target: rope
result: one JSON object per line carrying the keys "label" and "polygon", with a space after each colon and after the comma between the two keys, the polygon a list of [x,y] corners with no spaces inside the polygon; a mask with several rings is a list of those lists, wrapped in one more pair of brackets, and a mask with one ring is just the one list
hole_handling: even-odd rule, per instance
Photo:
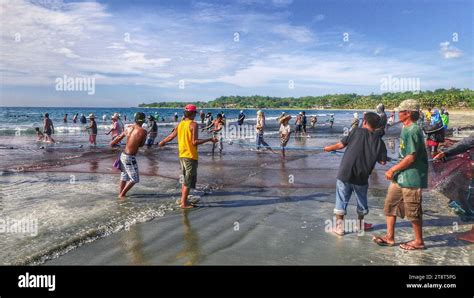
{"label": "rope", "polygon": [[[322,150],[325,148],[323,147],[296,147],[289,146],[285,147],[285,150],[291,150],[310,151],[317,151]],[[269,148],[273,150],[280,150],[284,147],[278,146],[270,146],[260,145],[261,148]],[[234,143],[241,146],[248,147],[256,148],[258,146],[257,145],[241,143]]]}

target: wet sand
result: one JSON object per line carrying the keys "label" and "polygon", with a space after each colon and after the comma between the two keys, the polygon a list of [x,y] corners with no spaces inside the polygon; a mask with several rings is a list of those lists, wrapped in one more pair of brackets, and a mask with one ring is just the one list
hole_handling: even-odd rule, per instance
{"label": "wet sand", "polygon": [[[327,232],[327,223],[332,221],[335,196],[335,180],[341,156],[318,152],[290,152],[285,160],[270,152],[257,153],[240,147],[235,143],[225,147],[223,156],[209,154],[210,147],[205,145],[201,149],[198,184],[209,191],[197,193],[201,198],[200,208],[186,211],[175,209],[164,216],[145,223],[138,224],[105,238],[84,245],[56,259],[46,262],[46,265],[285,265],[473,265],[472,246],[455,238],[456,233],[470,229],[471,225],[462,221],[449,210],[445,199],[432,192],[424,191],[424,234],[427,250],[410,252],[404,251],[397,247],[379,247],[371,241],[371,236],[385,233],[385,218],[383,214],[383,203],[388,183],[383,176],[387,166],[377,165],[370,181],[369,201],[370,211],[366,221],[374,224],[374,230],[360,236],[355,231],[342,237]],[[156,159],[158,175],[144,178],[153,180],[176,179],[179,174],[175,147],[159,151]],[[409,221],[399,220],[396,227],[397,244],[412,239],[412,230]],[[325,140],[305,140],[307,146],[333,142],[331,138]],[[356,219],[355,204],[352,200],[347,219]],[[140,193],[140,185],[131,192],[130,200]],[[174,199],[179,198],[179,185],[177,185]],[[389,149],[389,155],[394,155],[395,151]],[[153,195],[146,199],[157,200]],[[269,143],[278,139],[268,138]],[[146,165],[143,172],[148,173]]]}
{"label": "wet sand", "polygon": [[[10,173],[0,181],[5,183],[2,192],[12,195],[5,200],[6,210],[16,214],[27,207],[36,211],[41,223],[36,245],[25,246],[25,254],[28,247],[40,248],[36,258],[23,259],[20,263],[55,265],[316,265],[473,265],[472,245],[455,239],[456,233],[469,230],[472,224],[462,221],[448,208],[446,198],[428,190],[424,192],[425,241],[428,249],[423,251],[406,252],[397,247],[379,247],[370,240],[373,234],[379,235],[385,233],[385,220],[382,209],[388,183],[383,176],[388,166],[377,165],[370,179],[369,204],[370,212],[365,221],[375,224],[374,230],[359,236],[354,232],[341,237],[326,232],[328,223],[332,221],[335,196],[335,180],[342,155],[325,153],[318,151],[289,150],[285,159],[271,152],[256,152],[234,140],[233,144],[225,143],[223,155],[212,155],[210,144],[201,146],[198,173],[198,187],[191,194],[200,198],[200,208],[182,212],[174,202],[180,197],[179,168],[176,143],[162,149],[142,150],[138,157],[142,181],[131,190],[125,202],[115,199],[120,175],[111,166],[119,151],[106,148],[79,150],[60,150],[23,152],[24,170],[14,174]],[[325,146],[340,139],[342,128],[337,126],[331,133],[327,126],[310,131],[311,138],[292,138],[289,145],[296,148]],[[412,235],[410,223],[400,219],[396,226],[397,243],[410,240]],[[390,157],[396,156],[398,130],[394,128],[385,137]],[[267,133],[265,141],[276,147],[279,141],[276,134]],[[52,242],[60,240],[60,245],[46,250],[45,237],[50,236]],[[352,197],[347,219],[356,219],[355,205]],[[25,196],[24,205],[14,205],[14,198]],[[7,170],[17,169],[16,162],[6,164]],[[77,183],[68,183],[70,175],[75,175]],[[33,181],[42,190],[35,194]],[[269,123],[272,131],[276,130],[276,124]],[[17,263],[13,254],[9,263]],[[61,162],[54,160],[58,155],[62,157]],[[32,202],[36,195],[41,200]],[[49,198],[48,205],[42,198]]]}

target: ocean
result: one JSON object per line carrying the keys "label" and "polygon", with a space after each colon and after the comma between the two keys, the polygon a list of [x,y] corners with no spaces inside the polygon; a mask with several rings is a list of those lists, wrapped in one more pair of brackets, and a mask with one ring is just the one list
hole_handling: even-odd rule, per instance
{"label": "ocean", "polygon": [[[254,138],[225,139],[223,154],[212,154],[210,143],[199,147],[198,186],[190,195],[202,202],[201,208],[190,215],[191,225],[187,219],[184,232],[194,231],[197,236],[179,236],[180,230],[173,228],[180,211],[176,203],[180,196],[180,172],[175,141],[163,148],[142,148],[137,156],[140,172],[140,183],[133,188],[125,200],[117,200],[119,173],[112,165],[122,148],[108,148],[111,137],[105,134],[110,126],[110,115],[116,112],[127,115],[127,126],[136,111],[163,116],[165,120],[160,122],[156,142],[166,136],[175,125],[172,118],[175,112],[181,113],[181,109],[97,108],[0,108],[0,244],[0,264],[86,264],[90,261],[96,264],[189,264],[189,260],[167,257],[167,253],[185,246],[193,264],[305,264],[332,263],[328,255],[333,251],[324,232],[324,221],[332,216],[336,175],[341,155],[322,153],[321,147],[337,142],[343,135],[346,127],[350,126],[354,111],[306,111],[307,116],[318,115],[318,125],[314,128],[308,127],[308,137],[291,138],[285,159],[276,152],[254,152]],[[309,217],[313,225],[311,234],[301,234],[303,241],[310,246],[289,244],[269,253],[267,259],[252,257],[240,251],[224,255],[217,253],[221,247],[234,242],[256,244],[261,237],[258,227],[272,230],[274,225],[286,227],[284,240],[310,230],[300,228]],[[379,221],[387,185],[383,175],[387,167],[377,166],[371,181],[371,206],[374,210],[373,221]],[[96,114],[98,126],[97,147],[89,147],[87,134],[83,129],[83,124],[72,123],[71,117],[73,113]],[[55,144],[37,143],[33,127],[41,127],[42,115],[45,111],[49,113],[56,127]],[[275,148],[279,145],[277,117],[283,110],[265,110],[267,118],[266,141]],[[400,129],[393,126],[384,138],[391,157],[396,157],[397,139]],[[152,234],[137,234],[146,222],[158,226],[158,239],[146,241],[135,241]],[[121,247],[93,248],[107,238],[118,240]],[[225,109],[227,121],[231,126],[236,120],[239,110]],[[256,116],[256,110],[245,110],[247,123],[253,126]],[[205,237],[214,248],[207,252],[206,244],[195,244],[194,237]],[[227,232],[227,224],[233,230],[237,221],[247,236]],[[440,258],[433,258],[431,263],[441,263],[460,251],[453,251]],[[379,264],[390,263],[393,256],[387,255],[374,261]],[[154,247],[164,244],[164,251],[147,251],[148,243]],[[330,128],[326,120],[329,113],[335,116],[334,128]],[[462,249],[460,261],[452,264],[464,264],[469,257]],[[321,245],[319,253],[311,254],[313,245]],[[372,264],[368,258],[359,258],[357,263]],[[81,254],[81,247],[92,248],[85,256]],[[206,221],[198,221],[199,214],[206,214]],[[268,246],[276,240],[267,234]],[[69,115],[68,123],[62,122],[65,112]],[[125,256],[113,257],[120,251],[125,251]],[[210,136],[204,132],[200,132],[202,139]],[[356,245],[358,240],[352,240],[350,247]],[[209,110],[215,115],[222,110]],[[285,111],[294,116],[298,111]],[[101,116],[105,114],[108,118],[104,123]],[[356,250],[362,252],[365,248],[361,246]],[[222,231],[222,237],[214,233]]]}

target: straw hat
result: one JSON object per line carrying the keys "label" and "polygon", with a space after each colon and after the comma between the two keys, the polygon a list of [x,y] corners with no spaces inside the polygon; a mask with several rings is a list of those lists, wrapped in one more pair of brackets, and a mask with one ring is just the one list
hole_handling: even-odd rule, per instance
{"label": "straw hat", "polygon": [[286,121],[292,120],[290,119],[292,118],[291,115],[287,115],[285,116],[284,116],[279,119],[279,123],[284,123]]}
{"label": "straw hat", "polygon": [[118,113],[114,113],[112,117],[110,118],[112,119],[116,119],[116,120],[120,118],[119,114]]}
{"label": "straw hat", "polygon": [[88,118],[92,119],[90,118],[95,119],[95,117],[93,113],[91,113],[88,117]]}

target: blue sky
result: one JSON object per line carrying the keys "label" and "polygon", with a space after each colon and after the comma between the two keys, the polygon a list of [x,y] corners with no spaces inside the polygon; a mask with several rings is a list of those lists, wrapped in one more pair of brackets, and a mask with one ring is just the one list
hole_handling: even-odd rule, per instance
{"label": "blue sky", "polygon": [[[473,1],[398,1],[250,0],[216,1],[177,0],[171,1],[114,1],[2,0],[0,7],[1,28],[0,63],[1,88],[0,106],[135,106],[141,102],[211,100],[222,95],[237,95],[300,96],[339,93],[381,94],[381,80],[387,76],[419,79],[421,90],[433,90],[439,88],[474,88]],[[91,96],[83,91],[56,91],[55,79],[66,75],[72,78],[94,78],[96,92]],[[184,83],[184,88],[180,88],[180,81]]]}

